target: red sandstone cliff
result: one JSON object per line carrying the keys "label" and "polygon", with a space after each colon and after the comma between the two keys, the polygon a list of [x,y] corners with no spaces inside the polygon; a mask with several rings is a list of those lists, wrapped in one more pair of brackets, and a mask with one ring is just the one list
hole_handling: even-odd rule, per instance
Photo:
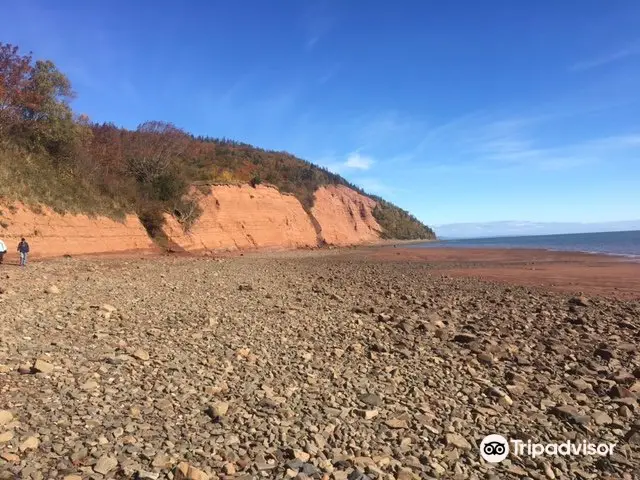
{"label": "red sandstone cliff", "polygon": [[311,221],[298,200],[290,195],[283,195],[276,188],[260,185],[253,189],[250,185],[235,186],[224,185],[212,187],[211,193],[200,197],[199,202],[203,212],[188,233],[184,232],[181,225],[171,216],[167,215],[165,232],[172,242],[188,251],[209,250],[228,250],[273,247],[290,248],[311,247],[317,244],[316,234]]}
{"label": "red sandstone cliff", "polygon": [[121,223],[105,217],[90,217],[85,215],[59,214],[48,208],[42,207],[41,212],[36,213],[19,204],[12,207],[0,206],[0,238],[6,243],[10,255],[12,255],[21,237],[27,238],[33,255],[39,257],[51,257],[73,254],[114,253],[132,251],[146,253],[159,250],[135,215],[130,215]]}
{"label": "red sandstone cliff", "polygon": [[319,188],[315,194],[315,201],[311,212],[320,225],[322,238],[326,243],[334,245],[348,245],[372,242],[379,239],[381,228],[373,216],[372,211],[376,204],[375,201],[345,186],[339,185],[333,185]]}
{"label": "red sandstone cliff", "polygon": [[[175,217],[167,215],[164,231],[171,243],[187,251],[208,251],[259,248],[300,248],[317,246],[320,240],[333,245],[347,245],[377,241],[381,229],[372,214],[376,202],[344,186],[325,186],[316,191],[314,206],[312,210],[313,220],[294,196],[280,193],[275,187],[259,185],[255,188],[248,185],[219,185],[211,187],[211,193],[197,197],[203,213],[186,234]],[[92,218],[85,215],[59,214],[45,207],[40,214],[19,205],[12,208],[0,205],[0,236],[12,252],[21,236],[28,237],[34,256],[45,257],[101,253],[135,252],[150,252],[159,251],[137,218],[131,214],[122,223],[103,217]]]}

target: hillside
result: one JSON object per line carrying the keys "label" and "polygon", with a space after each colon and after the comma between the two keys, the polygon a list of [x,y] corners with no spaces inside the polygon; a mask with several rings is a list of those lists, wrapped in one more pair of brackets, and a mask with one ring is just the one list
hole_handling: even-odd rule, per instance
{"label": "hillside", "polygon": [[[49,61],[34,61],[30,55],[22,55],[15,46],[0,44],[0,203],[21,211],[23,224],[43,224],[37,220],[26,220],[22,206],[36,213],[45,210],[54,215],[70,214],[106,217],[130,223],[136,217],[153,240],[162,247],[176,246],[171,236],[189,235],[201,218],[212,220],[217,214],[205,211],[205,205],[219,205],[219,200],[211,201],[221,194],[223,185],[257,189],[262,184],[275,187],[280,195],[292,194],[308,217],[303,223],[309,223],[315,232],[314,244],[331,243],[357,243],[375,238],[426,239],[434,238],[434,232],[408,213],[377,197],[367,194],[338,175],[284,152],[267,151],[245,144],[228,140],[193,136],[169,123],[156,121],[145,122],[132,131],[109,124],[94,124],[85,116],[75,114],[69,106],[74,94],[69,80]],[[325,235],[317,214],[323,217],[326,231],[332,230],[325,213],[335,211],[351,219],[347,222],[358,234]],[[30,227],[16,226],[15,212],[8,209],[1,211],[0,235],[32,234]],[[264,216],[266,207],[258,206],[247,221]],[[269,209],[279,208],[292,202],[267,202]],[[340,196],[339,208],[326,203],[334,200]],[[325,198],[325,205],[315,205],[319,197]],[[289,215],[282,215],[281,222],[289,223]],[[268,223],[255,228],[271,229]],[[261,195],[274,196],[261,188]],[[238,228],[247,229],[244,219]],[[92,228],[85,222],[83,228]]]}

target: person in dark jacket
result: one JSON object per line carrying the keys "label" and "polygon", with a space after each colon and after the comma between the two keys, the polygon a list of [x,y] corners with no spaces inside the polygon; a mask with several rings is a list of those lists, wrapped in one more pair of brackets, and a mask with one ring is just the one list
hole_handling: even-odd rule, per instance
{"label": "person in dark jacket", "polygon": [[20,266],[21,266],[25,267],[27,263],[27,259],[29,251],[29,244],[23,237],[18,245],[17,250],[20,254]]}

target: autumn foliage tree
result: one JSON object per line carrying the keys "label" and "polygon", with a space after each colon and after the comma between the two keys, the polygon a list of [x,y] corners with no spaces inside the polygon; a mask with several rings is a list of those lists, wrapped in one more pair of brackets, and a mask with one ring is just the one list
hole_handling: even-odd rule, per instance
{"label": "autumn foliage tree", "polygon": [[15,126],[19,124],[24,118],[24,112],[37,106],[38,100],[35,96],[33,88],[31,88],[32,60],[31,55],[19,55],[17,46],[0,43],[0,137],[5,138]]}
{"label": "autumn foliage tree", "polygon": [[[169,122],[147,121],[132,131],[109,123],[94,124],[84,115],[75,116],[70,104],[74,96],[70,80],[49,60],[33,60],[31,54],[21,54],[16,46],[0,43],[0,196],[17,192],[35,202],[45,202],[66,212],[70,206],[76,211],[93,211],[121,217],[124,212],[135,212],[153,237],[162,237],[165,216],[172,215],[188,230],[201,213],[197,200],[199,189],[213,183],[249,183],[255,187],[262,182],[276,186],[280,191],[295,195],[310,216],[316,190],[323,185],[340,184],[361,191],[340,176],[284,152],[267,151],[234,140],[192,136]],[[389,238],[428,238],[434,233],[405,212],[377,199],[379,206],[373,213]]]}
{"label": "autumn foliage tree", "polygon": [[69,102],[75,97],[69,80],[51,61],[39,60],[33,63],[31,55],[20,55],[18,47],[8,44],[0,44],[0,136],[20,142],[32,149],[45,149],[59,160],[70,160],[81,143],[88,141],[90,130],[87,124],[75,119]]}

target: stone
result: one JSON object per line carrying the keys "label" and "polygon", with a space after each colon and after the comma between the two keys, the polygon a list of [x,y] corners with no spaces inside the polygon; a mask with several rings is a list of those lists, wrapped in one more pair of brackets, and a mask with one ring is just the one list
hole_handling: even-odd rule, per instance
{"label": "stone", "polygon": [[80,386],[81,389],[87,391],[94,390],[98,388],[99,388],[99,384],[94,380],[88,380]]}
{"label": "stone", "polygon": [[23,452],[27,450],[32,450],[37,449],[40,443],[39,439],[38,438],[34,436],[30,436],[20,444],[19,449]]}
{"label": "stone", "polygon": [[392,429],[404,429],[408,428],[408,423],[406,420],[402,419],[394,418],[392,418],[385,421],[385,425]]}
{"label": "stone", "polygon": [[583,296],[576,296],[578,297],[573,297],[567,302],[571,305],[583,307],[588,307],[590,303],[589,299],[587,297]]}
{"label": "stone", "polygon": [[543,467],[546,477],[551,480],[555,480],[556,476],[552,468],[550,463],[546,462],[544,462]]}
{"label": "stone", "polygon": [[118,466],[118,460],[112,456],[104,455],[99,458],[95,465],[93,466],[93,470],[97,473],[104,475],[113,470]]}
{"label": "stone", "polygon": [[142,349],[136,349],[133,353],[133,357],[134,357],[142,361],[147,361],[151,358],[148,352]]}
{"label": "stone", "polygon": [[0,426],[4,426],[12,421],[14,417],[11,411],[7,410],[0,410]]}
{"label": "stone", "polygon": [[370,393],[369,393],[358,396],[358,400],[367,405],[374,406],[380,406],[382,403],[382,398],[378,395]]}
{"label": "stone", "polygon": [[445,438],[447,445],[452,445],[458,448],[465,450],[469,450],[473,447],[471,445],[462,435],[453,433],[448,433]]}
{"label": "stone", "polygon": [[159,473],[146,471],[144,470],[138,470],[136,473],[137,477],[135,478],[138,480],[155,480],[159,479],[160,475]]}
{"label": "stone", "polygon": [[153,467],[164,469],[171,469],[176,462],[176,460],[170,456],[162,454],[157,454],[152,463]]}
{"label": "stone", "polygon": [[477,355],[479,362],[486,364],[491,364],[495,361],[494,360],[493,356],[489,353],[481,353]]}
{"label": "stone", "polygon": [[627,405],[621,405],[618,409],[618,415],[623,418],[627,419],[631,419],[633,417],[633,413]]}
{"label": "stone", "polygon": [[628,389],[619,385],[616,385],[611,388],[609,392],[609,396],[613,398],[635,398],[635,395]]}
{"label": "stone", "polygon": [[458,342],[456,343],[466,344],[474,342],[477,338],[476,335],[469,333],[459,333],[454,336],[453,341]]}
{"label": "stone", "polygon": [[53,372],[54,368],[55,368],[54,365],[46,361],[41,359],[37,359],[34,363],[33,367],[33,371],[46,374]]}
{"label": "stone", "polygon": [[51,294],[59,294],[61,293],[59,288],[55,285],[49,285],[45,290],[46,293]]}
{"label": "stone", "polygon": [[416,476],[410,469],[405,468],[401,469],[400,469],[396,476],[396,480],[416,480],[420,478],[421,477]]}
{"label": "stone", "polygon": [[213,419],[217,419],[226,415],[228,411],[229,407],[229,402],[217,402],[210,405],[207,410],[207,414]]}
{"label": "stone", "polygon": [[8,462],[13,463],[19,463],[20,461],[20,457],[14,453],[8,452],[5,451],[0,454],[0,458],[1,458]]}
{"label": "stone", "polygon": [[588,424],[590,420],[589,416],[582,415],[573,407],[566,405],[556,407],[552,408],[551,412],[558,417],[572,422],[578,424]]}
{"label": "stone", "polygon": [[299,450],[294,450],[293,453],[294,457],[304,463],[308,462],[310,460],[311,456],[306,452]]}
{"label": "stone", "polygon": [[[255,464],[256,468],[260,471],[267,471],[275,469],[278,465],[274,459],[266,459],[263,454],[258,454],[255,459]],[[303,467],[304,469],[304,464]]]}
{"label": "stone", "polygon": [[101,309],[106,312],[111,313],[115,312],[117,310],[116,307],[106,303],[101,306]]}
{"label": "stone", "polygon": [[592,416],[593,421],[598,425],[607,425],[612,423],[613,421],[611,417],[605,412],[600,411],[596,411]]}
{"label": "stone", "polygon": [[377,409],[373,409],[375,410],[358,410],[358,414],[363,418],[366,420],[370,420],[378,416],[379,412]]}
{"label": "stone", "polygon": [[14,437],[14,433],[11,431],[8,431],[0,433],[0,443],[5,443],[11,441]]}
{"label": "stone", "polygon": [[70,474],[63,477],[63,480],[82,480],[82,476],[74,474]]}
{"label": "stone", "polygon": [[614,355],[612,351],[608,349],[604,348],[597,348],[594,352],[595,356],[607,361],[613,359]]}
{"label": "stone", "polygon": [[230,462],[228,462],[224,465],[223,469],[227,475],[235,475],[237,471],[235,464]]}
{"label": "stone", "polygon": [[590,390],[592,389],[591,384],[582,379],[571,380],[571,385],[579,391],[585,391]]}

